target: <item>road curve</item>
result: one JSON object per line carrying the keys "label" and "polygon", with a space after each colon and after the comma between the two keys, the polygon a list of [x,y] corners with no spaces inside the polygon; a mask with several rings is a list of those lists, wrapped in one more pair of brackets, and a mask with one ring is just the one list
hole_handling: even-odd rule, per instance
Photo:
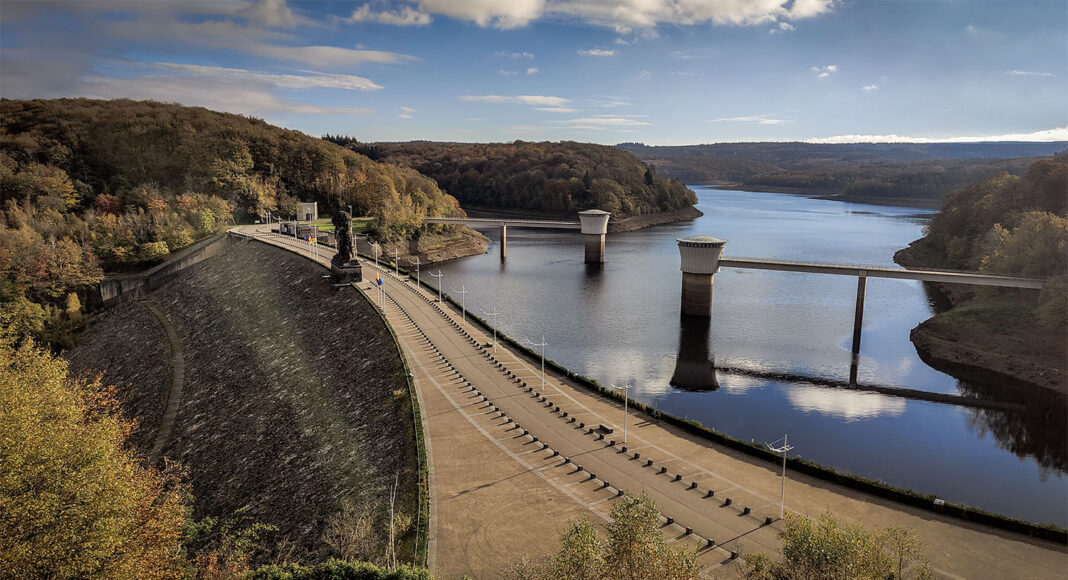
{"label": "road curve", "polygon": [[[501,345],[494,354],[484,333],[463,323],[459,313],[435,302],[431,294],[383,270],[386,281],[381,308],[396,331],[412,367],[423,410],[433,473],[431,570],[445,579],[467,574],[477,577],[497,577],[518,551],[537,556],[553,551],[566,518],[585,513],[601,519],[619,489],[647,490],[670,521],[664,520],[665,535],[701,549],[701,559],[714,573],[739,573],[731,553],[778,552],[780,473],[773,466],[714,445],[634,412],[629,416],[630,430],[625,452],[620,431],[604,435],[596,429],[602,424],[620,425],[623,412],[618,403],[549,376],[543,389],[536,367]],[[873,527],[891,525],[914,528],[928,548],[928,557],[938,576],[953,578],[1023,577],[1062,578],[1068,566],[1066,547],[970,524],[876,498],[794,473],[787,485],[787,509],[812,516],[829,510],[840,518]],[[308,244],[244,226],[238,232],[309,255]],[[379,300],[367,281],[360,285],[371,300]],[[365,263],[365,277],[373,277],[374,265]]]}

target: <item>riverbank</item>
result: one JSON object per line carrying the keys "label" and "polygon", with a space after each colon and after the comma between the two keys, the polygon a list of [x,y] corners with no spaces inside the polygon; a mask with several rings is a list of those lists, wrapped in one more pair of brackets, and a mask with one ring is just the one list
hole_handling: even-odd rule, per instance
{"label": "riverbank", "polygon": [[[978,299],[970,286],[931,283],[954,307],[921,323],[910,331],[910,339],[923,361],[934,368],[970,382],[987,383],[1006,382],[1048,390],[1068,396],[1068,339],[1063,332],[1041,326],[1034,315],[1035,293],[1019,293]],[[921,248],[915,244],[894,254],[894,261],[905,268],[925,267]]]}

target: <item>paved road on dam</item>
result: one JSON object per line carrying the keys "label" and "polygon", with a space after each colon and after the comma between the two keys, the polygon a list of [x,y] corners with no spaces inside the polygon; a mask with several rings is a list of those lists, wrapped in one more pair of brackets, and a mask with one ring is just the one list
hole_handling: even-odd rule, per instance
{"label": "paved road on dam", "polygon": [[[431,518],[429,564],[436,577],[498,578],[519,553],[537,557],[554,552],[567,520],[583,515],[605,522],[612,500],[621,490],[648,491],[664,515],[663,530],[668,539],[698,550],[711,576],[738,577],[745,554],[756,552],[778,553],[780,468],[715,445],[631,411],[627,444],[622,442],[623,409],[619,403],[548,374],[543,388],[538,366],[499,344],[494,352],[490,336],[471,324],[463,324],[461,313],[435,301],[436,296],[389,271],[365,262],[364,282],[358,285],[371,301],[380,301],[370,281],[377,271],[386,277],[381,309],[396,332],[411,367],[423,415],[431,474]],[[927,556],[938,576],[952,578],[1063,578],[1068,570],[1068,553],[1063,546],[971,524],[874,497],[805,476],[788,473],[786,509],[814,517],[827,510],[844,520],[862,523],[869,528],[891,525],[913,528],[924,541]],[[237,232],[311,256],[308,243],[267,233],[265,226],[241,226]],[[319,262],[326,266],[331,249],[319,248]],[[597,430],[601,424],[615,427],[609,435]]]}

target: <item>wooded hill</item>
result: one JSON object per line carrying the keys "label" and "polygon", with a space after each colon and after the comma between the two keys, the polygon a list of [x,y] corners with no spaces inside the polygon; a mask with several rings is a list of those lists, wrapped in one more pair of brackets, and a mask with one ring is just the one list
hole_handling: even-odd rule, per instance
{"label": "wooded hill", "polygon": [[408,238],[418,233],[424,215],[462,216],[456,200],[442,193],[434,181],[410,169],[380,164],[352,151],[296,131],[285,130],[256,119],[198,108],[144,101],[71,99],[21,101],[0,99],[0,318],[0,322],[17,320],[29,334],[56,343],[62,333],[47,333],[79,318],[86,289],[97,283],[104,271],[135,270],[165,259],[169,254],[236,221],[247,221],[268,211],[284,217],[295,215],[297,201],[318,201],[324,214],[332,207],[352,205],[354,213],[375,215],[373,232],[382,239]]}
{"label": "wooded hill", "polygon": [[652,147],[635,143],[625,143],[618,146],[656,167],[661,174],[693,184],[732,181],[759,190],[768,189],[799,190],[840,196],[844,199],[906,205],[939,206],[947,193],[981,179],[1005,172],[1021,176],[1036,156],[1046,156],[1065,150],[1068,143],[992,143],[898,144],[728,143],[704,145]]}
{"label": "wooded hill", "polygon": [[574,212],[593,208],[605,210],[619,217],[625,217],[684,209],[697,203],[696,196],[679,181],[658,178],[653,168],[626,152],[614,147],[574,142],[524,142],[480,144],[421,142],[360,144],[349,138],[327,135],[326,139],[341,143],[373,159],[408,166],[436,180],[439,186],[466,206],[485,208],[511,208],[555,212]]}

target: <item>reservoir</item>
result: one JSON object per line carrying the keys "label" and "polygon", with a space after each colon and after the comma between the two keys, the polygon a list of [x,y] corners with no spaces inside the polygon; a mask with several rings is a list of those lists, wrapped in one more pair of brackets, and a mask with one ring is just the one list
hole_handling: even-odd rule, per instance
{"label": "reservoir", "polygon": [[[788,432],[794,455],[844,471],[1031,522],[1068,526],[1068,442],[1065,398],[1039,390],[1014,391],[1000,386],[968,384],[925,365],[909,340],[909,331],[934,313],[934,302],[918,281],[868,278],[857,382],[1024,403],[1022,411],[989,410],[833,387],[849,380],[856,279],[852,277],[723,268],[715,277],[714,309],[710,324],[684,323],[679,314],[681,274],[676,238],[699,234],[727,239],[724,256],[893,267],[893,253],[919,237],[932,211],[858,204],[790,195],[695,188],[703,216],[697,220],[608,235],[604,268],[588,268],[583,262],[583,241],[578,231],[508,229],[508,262],[501,264],[495,243],[486,254],[442,264],[444,292],[465,287],[468,311],[479,315],[497,308],[497,327],[514,338],[546,343],[545,356],[604,385],[631,383],[630,396],[673,415],[691,419],[738,439],[772,443]],[[496,228],[482,232],[497,242]]]}

